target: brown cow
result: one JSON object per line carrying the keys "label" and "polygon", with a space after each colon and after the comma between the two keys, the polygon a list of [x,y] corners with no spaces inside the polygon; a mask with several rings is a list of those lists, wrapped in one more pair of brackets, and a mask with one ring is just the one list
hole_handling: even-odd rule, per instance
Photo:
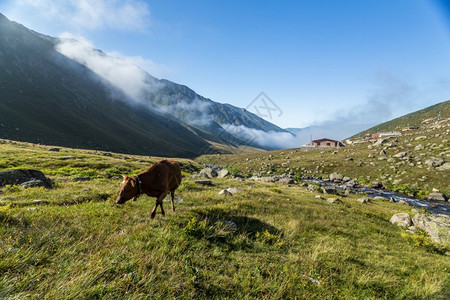
{"label": "brown cow", "polygon": [[181,182],[181,171],[177,162],[165,159],[155,163],[149,169],[134,176],[123,176],[123,180],[120,186],[119,196],[116,201],[117,204],[122,204],[133,198],[137,199],[141,194],[145,194],[151,197],[157,197],[155,206],[151,214],[151,218],[154,218],[158,204],[161,208],[161,212],[164,217],[165,213],[163,207],[163,200],[170,191],[171,195],[171,201],[172,211],[175,211],[174,202],[174,194]]}

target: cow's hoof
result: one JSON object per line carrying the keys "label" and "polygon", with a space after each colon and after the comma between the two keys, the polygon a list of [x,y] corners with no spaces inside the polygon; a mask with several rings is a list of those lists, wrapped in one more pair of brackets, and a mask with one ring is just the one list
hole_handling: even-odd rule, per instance
{"label": "cow's hoof", "polygon": [[155,215],[153,212],[151,215],[151,219],[154,219]]}

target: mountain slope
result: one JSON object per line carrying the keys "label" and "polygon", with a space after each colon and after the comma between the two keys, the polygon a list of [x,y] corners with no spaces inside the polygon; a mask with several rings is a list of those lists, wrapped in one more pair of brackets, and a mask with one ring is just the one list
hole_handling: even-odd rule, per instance
{"label": "mountain slope", "polygon": [[367,133],[387,132],[390,131],[401,130],[401,128],[409,126],[421,126],[424,120],[432,118],[436,119],[439,114],[441,118],[450,117],[450,100],[448,100],[434,105],[415,112],[410,113],[395,119],[391,120],[370,128],[355,135],[352,137],[360,137]]}
{"label": "mountain slope", "polygon": [[[114,151],[128,153],[175,156],[196,156],[209,144],[187,127],[179,123],[137,105],[131,106],[111,97],[112,86],[107,88],[102,79],[85,67],[67,58],[56,51],[51,40],[7,19],[0,14],[0,137],[26,141]],[[120,95],[120,91],[115,91],[115,95]]]}
{"label": "mountain slope", "polygon": [[[227,104],[220,104],[199,95],[189,88],[166,80],[160,80],[147,73],[145,80],[161,87],[145,95],[144,101],[130,101],[129,94],[85,65],[83,61],[78,61],[64,55],[55,49],[62,40],[37,33],[9,20],[0,13],[0,138],[5,138],[38,143],[105,150],[128,153],[152,155],[192,157],[205,152],[226,151],[227,147],[238,147],[242,145],[261,147],[252,140],[247,140],[234,132],[228,133],[226,125],[241,126],[267,132],[285,132],[283,129],[243,109]],[[107,56],[102,51],[91,49],[102,56]]]}

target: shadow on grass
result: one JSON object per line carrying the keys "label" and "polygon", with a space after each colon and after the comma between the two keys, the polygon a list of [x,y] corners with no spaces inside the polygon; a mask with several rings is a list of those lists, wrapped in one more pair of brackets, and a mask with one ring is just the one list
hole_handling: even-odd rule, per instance
{"label": "shadow on grass", "polygon": [[274,245],[279,246],[283,244],[282,239],[283,233],[275,227],[255,218],[236,215],[233,211],[219,208],[209,208],[205,209],[197,209],[192,211],[196,214],[196,217],[190,220],[187,225],[182,229],[187,236],[199,239],[203,239],[220,246],[225,246],[228,250],[232,250],[253,248],[254,242],[258,241],[268,246]]}

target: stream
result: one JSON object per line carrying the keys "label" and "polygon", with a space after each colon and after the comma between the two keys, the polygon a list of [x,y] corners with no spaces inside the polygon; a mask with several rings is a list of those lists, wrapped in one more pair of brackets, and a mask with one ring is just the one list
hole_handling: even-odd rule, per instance
{"label": "stream", "polygon": [[[430,201],[407,196],[400,193],[381,189],[367,188],[363,187],[359,188],[355,187],[356,188],[350,188],[351,191],[355,193],[362,193],[372,198],[379,196],[383,197],[387,199],[393,198],[395,202],[400,202],[398,201],[403,200],[411,206],[419,208],[424,208],[428,211],[435,214],[439,214],[450,215],[450,205],[449,201]],[[323,185],[334,186],[340,191],[344,191],[344,188],[339,184],[331,182],[314,179],[304,179],[310,182],[319,183]]]}

